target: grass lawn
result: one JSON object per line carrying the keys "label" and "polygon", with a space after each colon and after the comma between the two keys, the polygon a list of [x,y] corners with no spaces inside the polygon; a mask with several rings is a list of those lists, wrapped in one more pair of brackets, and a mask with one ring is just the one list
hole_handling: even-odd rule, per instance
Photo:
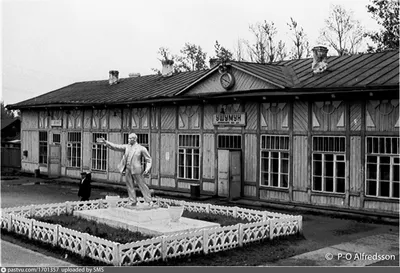
{"label": "grass lawn", "polygon": [[[187,257],[175,258],[164,261],[159,261],[139,264],[139,266],[252,266],[263,265],[287,257],[294,255],[289,246],[305,239],[301,234],[272,240],[266,240],[256,243],[252,243],[241,248],[237,248],[206,255],[202,255],[198,254]],[[138,232],[134,232],[124,229],[116,228],[103,224],[69,215],[54,216],[37,217],[36,220],[54,224],[59,224],[64,227],[82,232],[85,232],[94,236],[123,244],[125,243],[147,239],[153,237]],[[64,259],[74,264],[81,266],[105,266],[106,264],[86,257],[82,258],[79,256],[59,247],[54,247],[48,244],[37,241],[30,240],[23,236],[1,230],[2,239],[42,253],[49,256]],[[184,217],[218,223],[222,226],[233,225],[239,223],[248,223],[249,221],[221,215],[184,211],[183,216]]]}

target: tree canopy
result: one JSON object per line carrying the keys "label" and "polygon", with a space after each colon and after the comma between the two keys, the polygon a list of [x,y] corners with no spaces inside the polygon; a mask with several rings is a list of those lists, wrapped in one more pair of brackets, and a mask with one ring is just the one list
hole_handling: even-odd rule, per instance
{"label": "tree canopy", "polygon": [[399,1],[391,0],[372,0],[371,4],[367,6],[368,12],[372,14],[372,16],[382,28],[380,31],[372,32],[368,32],[364,35],[368,37],[377,45],[375,46],[370,46],[368,51],[381,51],[391,49],[399,49]]}
{"label": "tree canopy", "polygon": [[364,36],[364,32],[363,28],[358,20],[354,19],[352,11],[348,11],[339,5],[332,5],[331,8],[329,18],[325,20],[325,27],[321,30],[319,40],[322,43],[326,43],[333,48],[337,52],[339,56],[358,53],[359,46],[360,46]]}

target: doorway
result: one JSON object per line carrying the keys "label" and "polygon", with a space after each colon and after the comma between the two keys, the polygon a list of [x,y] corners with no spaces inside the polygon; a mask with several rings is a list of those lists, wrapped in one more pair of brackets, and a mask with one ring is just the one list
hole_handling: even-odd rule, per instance
{"label": "doorway", "polygon": [[227,198],[230,200],[236,199],[241,197],[241,151],[237,150],[218,150],[218,186],[217,184],[218,192],[218,196]]}
{"label": "doorway", "polygon": [[59,145],[50,144],[49,147],[49,158],[48,177],[51,178],[56,178],[61,176],[61,146]]}

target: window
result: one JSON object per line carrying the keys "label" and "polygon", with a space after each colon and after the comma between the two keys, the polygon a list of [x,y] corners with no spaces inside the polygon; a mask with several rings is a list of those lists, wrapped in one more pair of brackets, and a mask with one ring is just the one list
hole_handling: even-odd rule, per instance
{"label": "window", "polygon": [[312,155],[313,169],[312,173],[313,189],[315,191],[337,193],[345,193],[345,149],[346,151],[345,142],[345,137],[331,137],[319,136],[317,137],[313,137],[313,153]]}
{"label": "window", "polygon": [[68,132],[67,151],[67,165],[70,167],[77,167],[77,168],[81,167],[81,133],[79,132]]}
{"label": "window", "polygon": [[47,153],[48,139],[48,135],[47,131],[39,131],[39,164],[47,164]]}
{"label": "window", "polygon": [[218,135],[218,148],[221,149],[241,149],[241,136],[239,135]]}
{"label": "window", "polygon": [[97,144],[97,138],[101,138],[101,137],[107,140],[107,134],[103,133],[93,133],[92,136],[92,169],[94,170],[98,170],[105,171],[107,168],[107,148],[106,146],[101,144]]}
{"label": "window", "polygon": [[53,144],[56,145],[60,145],[61,141],[61,135],[59,134],[53,133]]}
{"label": "window", "polygon": [[289,136],[263,135],[261,137],[261,177],[260,181],[261,185],[266,186],[281,188],[288,188],[289,170]]}
{"label": "window", "polygon": [[191,179],[199,179],[200,177],[200,135],[179,135],[178,160],[178,178]]}
{"label": "window", "polygon": [[367,196],[394,198],[399,198],[399,154],[400,150],[399,137],[367,137],[366,142],[366,188],[365,188]]}

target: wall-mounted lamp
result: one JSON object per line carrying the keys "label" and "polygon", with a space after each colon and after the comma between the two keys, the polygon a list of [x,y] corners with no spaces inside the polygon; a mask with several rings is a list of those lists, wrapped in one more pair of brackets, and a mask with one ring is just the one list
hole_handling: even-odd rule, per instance
{"label": "wall-mounted lamp", "polygon": [[23,156],[26,157],[28,156],[28,151],[26,150],[23,151]]}

